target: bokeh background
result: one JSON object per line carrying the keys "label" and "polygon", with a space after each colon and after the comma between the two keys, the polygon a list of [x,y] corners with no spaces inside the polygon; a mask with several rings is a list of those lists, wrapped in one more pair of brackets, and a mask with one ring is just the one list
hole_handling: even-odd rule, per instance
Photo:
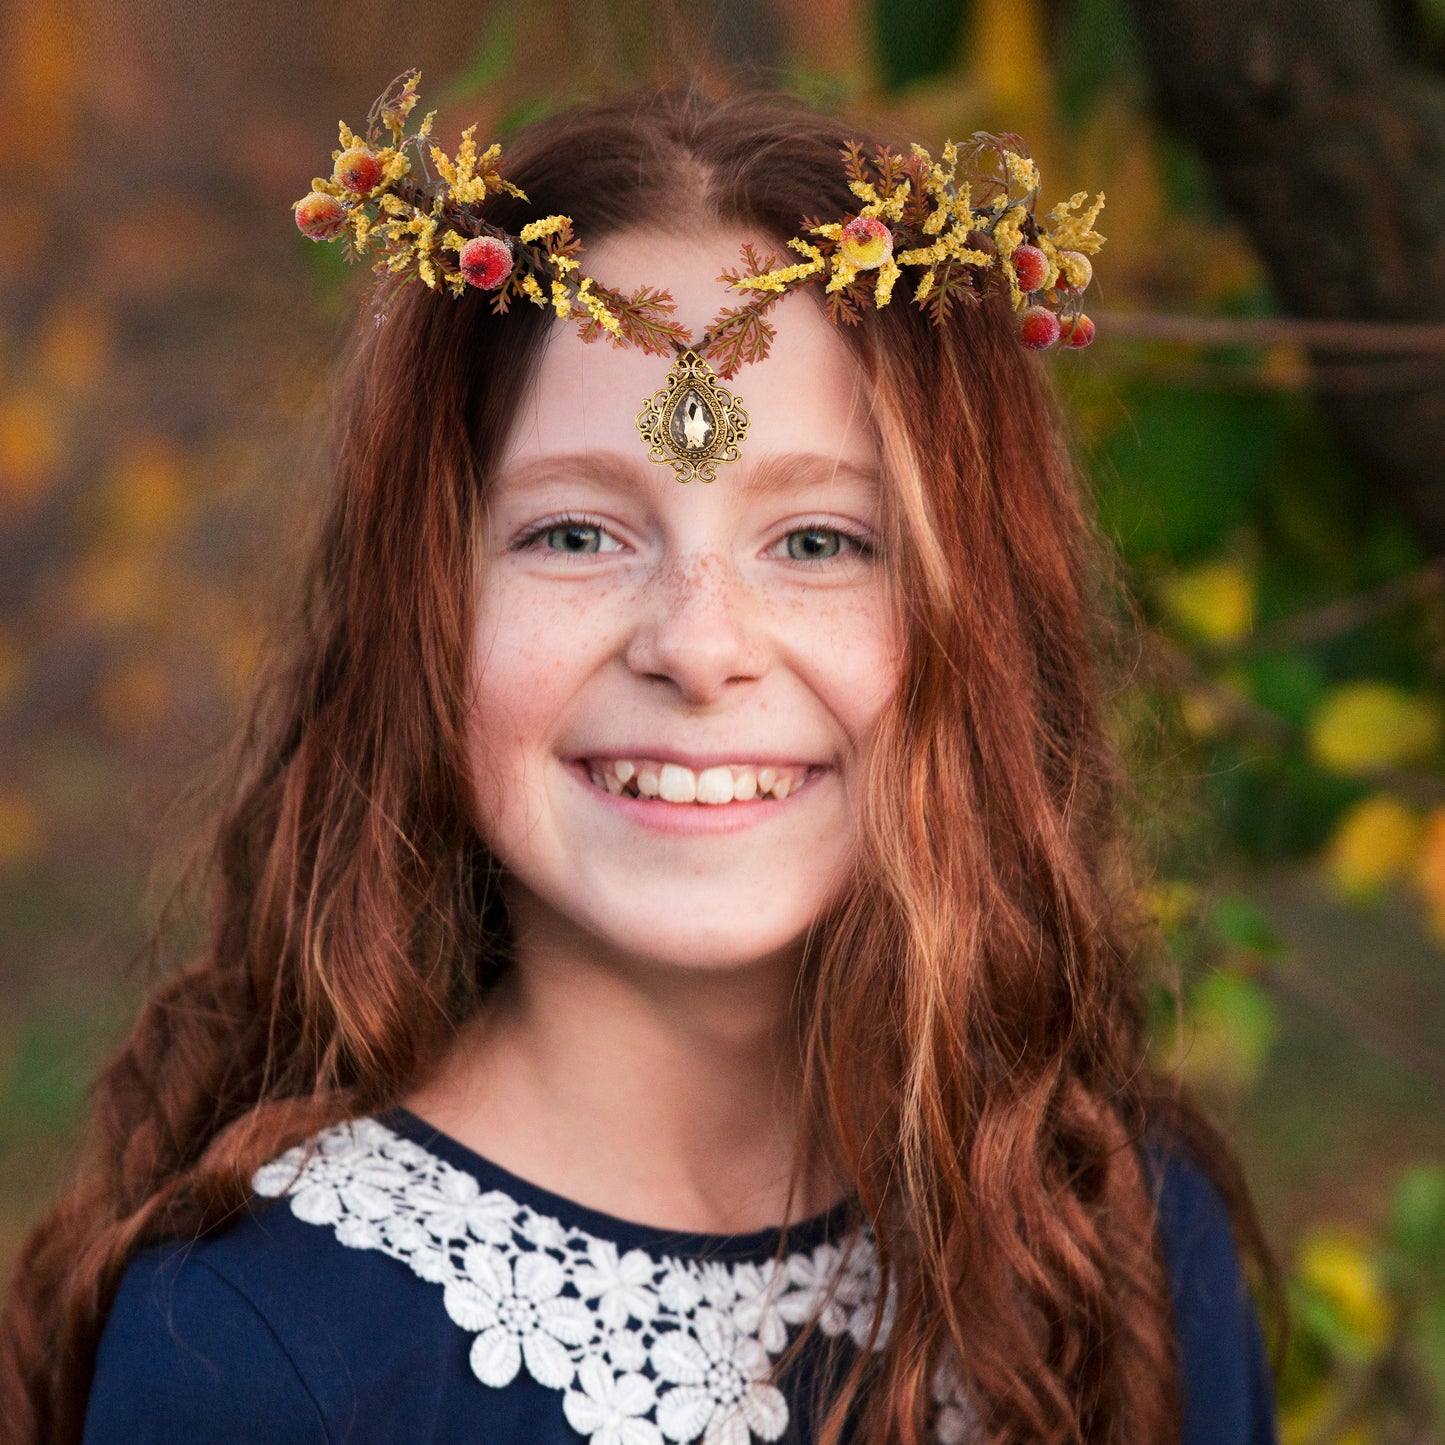
{"label": "bokeh background", "polygon": [[1236,1142],[1290,1284],[1297,1334],[1280,1382],[1286,1443],[1445,1440],[1445,441],[1445,0],[554,0],[423,3],[9,0],[0,52],[0,195],[0,1273],[71,1164],[89,1076],[118,1037],[156,965],[137,953],[193,833],[188,797],[236,723],[272,596],[287,579],[323,463],[313,423],[369,278],[298,234],[288,208],[329,165],[339,117],[357,127],[387,81],[414,64],[448,152],[471,119],[489,136],[583,95],[688,76],[777,86],[935,146],[978,129],[1021,131],[1042,167],[1046,203],[1085,187],[1108,193],[1089,309],[1100,329],[1094,348],[1054,359],[1084,465],[1149,627],[1120,717],[1141,751],[1141,818],[1159,867],[1152,891],[1184,996],[1183,1017],[1157,987],[1157,1048],[1207,1099]]}

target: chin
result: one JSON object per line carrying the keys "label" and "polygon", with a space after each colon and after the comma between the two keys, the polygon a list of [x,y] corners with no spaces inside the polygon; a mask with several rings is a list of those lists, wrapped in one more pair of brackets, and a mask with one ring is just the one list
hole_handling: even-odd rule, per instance
{"label": "chin", "polygon": [[762,915],[740,904],[732,907],[677,909],[671,920],[654,916],[639,920],[634,907],[599,913],[579,922],[584,929],[599,939],[610,951],[660,967],[702,971],[744,968],[800,950],[811,920],[803,918]]}

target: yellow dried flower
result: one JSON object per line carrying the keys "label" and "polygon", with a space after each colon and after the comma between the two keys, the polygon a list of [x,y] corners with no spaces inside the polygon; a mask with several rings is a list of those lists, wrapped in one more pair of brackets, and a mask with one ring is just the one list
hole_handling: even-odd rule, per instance
{"label": "yellow dried flower", "polygon": [[621,338],[623,333],[620,322],[602,298],[591,291],[593,281],[591,277],[584,277],[579,287],[576,300],[585,307],[592,319],[614,336]]}
{"label": "yellow dried flower", "polygon": [[547,299],[540,285],[534,276],[528,272],[523,278],[520,284],[522,292],[535,304],[539,306],[547,305]]}
{"label": "yellow dried flower", "polygon": [[1101,191],[1092,206],[1086,211],[1079,210],[1087,200],[1087,192],[1081,191],[1076,193],[1067,201],[1060,203],[1049,215],[1054,223],[1049,229],[1052,240],[1059,250],[1074,250],[1092,254],[1097,253],[1105,238],[1093,229],[1104,204],[1104,195]]}
{"label": "yellow dried flower", "polygon": [[519,234],[519,239],[525,243],[536,241],[557,233],[571,225],[571,218],[564,215],[552,215],[524,225]]}
{"label": "yellow dried flower", "polygon": [[551,299],[554,310],[558,318],[565,320],[570,317],[572,308],[568,290],[564,283],[558,280],[553,280],[551,284]]}
{"label": "yellow dried flower", "polygon": [[475,123],[463,131],[455,161],[451,160],[438,146],[430,146],[430,152],[439,172],[450,188],[454,199],[463,204],[484,201],[489,193],[505,190],[524,199],[522,191],[501,180],[495,169],[501,154],[500,144],[494,143],[479,155],[476,150]]}
{"label": "yellow dried flower", "polygon": [[997,222],[992,234],[1000,256],[1006,259],[1023,240],[1023,224],[1027,214],[1026,208],[1020,203],[1011,207]]}
{"label": "yellow dried flower", "polygon": [[825,258],[819,249],[801,238],[795,237],[788,241],[788,246],[807,258],[804,262],[787,267],[774,269],[754,276],[740,278],[734,285],[734,289],[748,289],[772,292],[781,292],[790,284],[812,276],[823,270],[826,264]]}
{"label": "yellow dried flower", "polygon": [[405,154],[393,148],[386,148],[376,154],[382,168],[381,185],[391,185],[408,175],[412,169],[410,161]]}
{"label": "yellow dried flower", "polygon": [[1038,187],[1040,180],[1037,164],[1031,159],[1023,157],[1012,151],[1007,151],[1003,157],[1008,177],[1010,193],[1016,188],[1025,193],[1031,192]]}
{"label": "yellow dried flower", "polygon": [[901,275],[900,267],[893,258],[889,257],[879,269],[875,290],[875,308],[881,308],[889,303],[894,286]]}
{"label": "yellow dried flower", "polygon": [[841,253],[835,253],[832,259],[832,274],[825,288],[825,293],[832,293],[840,290],[853,283],[857,276],[857,268],[849,263]]}

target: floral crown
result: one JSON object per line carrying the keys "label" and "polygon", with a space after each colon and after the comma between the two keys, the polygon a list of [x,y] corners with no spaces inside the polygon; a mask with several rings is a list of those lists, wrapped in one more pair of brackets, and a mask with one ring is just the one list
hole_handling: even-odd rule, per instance
{"label": "floral crown", "polygon": [[[800,258],[788,265],[745,244],[739,265],[718,278],[744,299],[720,310],[703,336],[695,341],[675,319],[670,292],[645,285],[628,294],[606,287],[587,274],[578,258],[583,248],[567,215],[542,216],[512,233],[485,218],[485,203],[492,194],[526,195],[501,174],[501,146],[477,150],[474,124],[464,131],[454,159],[433,143],[426,148],[438,175],[433,179],[422,151],[437,112],[430,111],[410,135],[406,125],[418,98],[419,70],[401,74],[374,102],[362,137],[342,122],[331,176],[314,178],[311,192],[293,206],[297,226],[312,241],[344,239],[344,257],[353,263],[375,250],[373,269],[382,284],[416,281],[459,298],[469,286],[492,293],[492,311],[501,314],[523,299],[578,324],[581,338],[679,358],[664,388],[646,403],[637,423],[655,461],[671,463],[682,480],[713,478],[717,461],[734,460],[748,421],[739,401],[714,383],[767,356],[776,331],[768,315],[783,296],[807,285],[823,285],[826,315],[835,323],[856,324],[868,309],[889,305],[900,282],[935,323],[1005,286],[1016,314],[1019,341],[1028,349],[1087,346],[1096,328],[1080,306],[1103,237],[1094,228],[1105,198],[1078,192],[1038,220],[1039,171],[1018,135],[977,132],[963,145],[946,143],[937,162],[917,143],[904,155],[880,146],[871,156],[852,142],[841,153],[849,189],[860,203],[857,213],[823,221],[806,217],[786,247]],[[424,178],[418,180],[407,152],[413,151]]]}

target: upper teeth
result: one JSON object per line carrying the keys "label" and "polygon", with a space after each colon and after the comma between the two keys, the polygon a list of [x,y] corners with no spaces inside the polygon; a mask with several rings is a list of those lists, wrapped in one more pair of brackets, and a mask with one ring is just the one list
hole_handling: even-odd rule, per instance
{"label": "upper teeth", "polygon": [[614,794],[626,793],[676,803],[723,804],[766,796],[783,799],[801,784],[809,772],[809,766],[784,764],[759,766],[747,764],[716,765],[696,771],[676,763],[638,759],[592,759],[588,765],[593,782]]}

